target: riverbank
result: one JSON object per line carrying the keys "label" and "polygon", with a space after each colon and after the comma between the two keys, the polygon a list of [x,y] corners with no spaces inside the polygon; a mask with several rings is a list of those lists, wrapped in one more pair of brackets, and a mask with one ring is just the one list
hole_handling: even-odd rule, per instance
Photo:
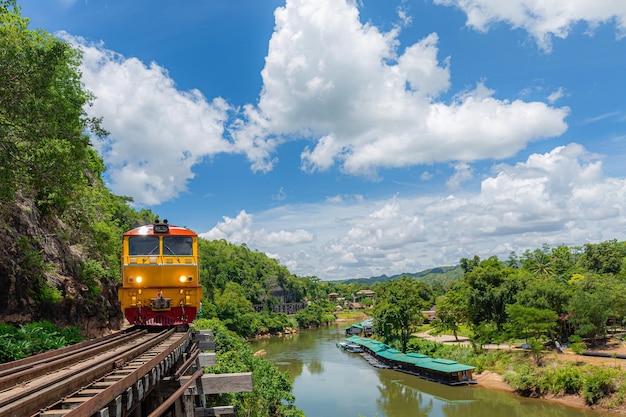
{"label": "riverbank", "polygon": [[[626,360],[614,355],[626,355],[626,344],[617,339],[610,339],[598,346],[588,348],[588,352],[596,352],[608,355],[604,357],[580,355],[566,349],[563,354],[554,350],[544,354],[544,365],[541,369],[546,369],[550,363],[558,365],[558,361],[572,363],[580,367],[590,365],[600,368],[611,368],[621,370],[622,364],[626,365]],[[582,393],[576,395],[564,394],[554,394],[550,393],[533,398],[580,409],[609,413],[617,415],[626,415],[626,405],[623,401],[624,391],[621,384],[618,380],[615,385],[615,391],[591,406],[587,404]],[[503,375],[490,370],[486,370],[482,372],[474,374],[474,379],[479,383],[473,386],[487,389],[513,393],[517,395],[515,389],[506,382]],[[426,332],[413,334],[418,337],[445,345],[456,345],[467,346],[471,344],[468,338],[460,336],[456,338],[452,335],[438,335],[434,336]],[[522,350],[508,345],[485,345],[484,348],[490,350],[501,350],[515,352],[524,354]]]}
{"label": "riverbank", "polygon": [[[591,407],[587,405],[583,397],[579,395],[554,395],[550,394],[536,399],[561,404],[569,407],[573,407],[581,409],[606,412],[613,413],[617,415],[626,415],[626,410],[622,407],[610,409],[599,407]],[[474,375],[474,376],[478,383],[478,386],[483,388],[515,393],[515,390],[508,384],[504,380],[503,376],[492,371],[485,371]]]}
{"label": "riverbank", "polygon": [[[589,348],[587,352],[595,352],[607,355],[603,357],[595,356],[580,355],[566,349],[562,354],[555,351],[548,352],[544,358],[546,367],[550,362],[564,362],[573,363],[579,366],[591,365],[596,367],[605,368],[621,369],[622,365],[626,365],[626,361],[613,355],[626,355],[626,345],[621,340],[611,339],[598,346]],[[619,402],[609,397],[592,406],[588,405],[582,395],[562,394],[558,395],[548,394],[537,398],[537,399],[576,408],[620,415],[626,415],[626,404],[613,405]],[[514,389],[505,381],[503,375],[489,370],[474,374],[474,379],[479,383],[475,386],[496,390],[515,393]],[[467,345],[468,341],[463,338],[456,339],[452,336],[448,335],[431,336],[427,334],[422,334],[418,336],[445,344],[454,344]],[[489,349],[496,349],[513,350],[510,346],[501,345],[498,347],[489,345]]]}

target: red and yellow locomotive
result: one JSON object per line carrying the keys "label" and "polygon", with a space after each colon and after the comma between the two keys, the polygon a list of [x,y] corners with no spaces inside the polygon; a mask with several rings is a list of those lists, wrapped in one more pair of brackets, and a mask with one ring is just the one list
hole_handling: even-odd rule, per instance
{"label": "red and yellow locomotive", "polygon": [[165,219],[163,223],[157,220],[154,224],[139,227],[124,233],[122,249],[122,283],[118,289],[118,297],[124,314],[130,324],[164,326],[186,324],[192,322],[200,308],[202,289],[199,280],[198,238],[196,233],[186,228],[169,225]]}

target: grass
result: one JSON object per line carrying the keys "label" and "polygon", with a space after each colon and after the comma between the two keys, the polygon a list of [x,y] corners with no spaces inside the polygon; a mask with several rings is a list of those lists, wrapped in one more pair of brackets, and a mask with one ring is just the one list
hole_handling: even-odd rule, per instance
{"label": "grass", "polygon": [[337,319],[352,321],[361,321],[367,319],[371,317],[363,310],[346,310],[335,313]]}

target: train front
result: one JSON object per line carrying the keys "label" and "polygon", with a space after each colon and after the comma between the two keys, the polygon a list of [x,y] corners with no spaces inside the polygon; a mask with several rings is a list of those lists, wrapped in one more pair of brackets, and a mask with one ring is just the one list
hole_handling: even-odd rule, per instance
{"label": "train front", "polygon": [[123,237],[122,256],[122,284],[119,288],[118,295],[124,315],[130,324],[137,325],[170,326],[191,323],[199,311],[202,294],[202,289],[199,280],[199,263],[197,234],[188,229],[158,222],[152,225],[142,226],[126,232]]}

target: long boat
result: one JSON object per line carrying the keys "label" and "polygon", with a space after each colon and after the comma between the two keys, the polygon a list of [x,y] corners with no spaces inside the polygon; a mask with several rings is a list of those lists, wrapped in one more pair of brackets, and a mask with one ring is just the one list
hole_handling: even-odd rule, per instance
{"label": "long boat", "polygon": [[359,353],[363,352],[363,350],[361,346],[357,344],[344,342],[338,342],[337,345],[340,349],[355,353]]}
{"label": "long boat", "polygon": [[352,336],[346,339],[351,344],[359,345],[363,351],[362,355],[371,363],[373,358],[380,365],[399,371],[417,376],[428,380],[451,385],[464,385],[478,383],[473,378],[473,373],[474,367],[450,360],[438,358],[431,358],[426,355],[415,353],[411,353],[405,354],[398,350],[394,349],[379,341],[356,336]]}

